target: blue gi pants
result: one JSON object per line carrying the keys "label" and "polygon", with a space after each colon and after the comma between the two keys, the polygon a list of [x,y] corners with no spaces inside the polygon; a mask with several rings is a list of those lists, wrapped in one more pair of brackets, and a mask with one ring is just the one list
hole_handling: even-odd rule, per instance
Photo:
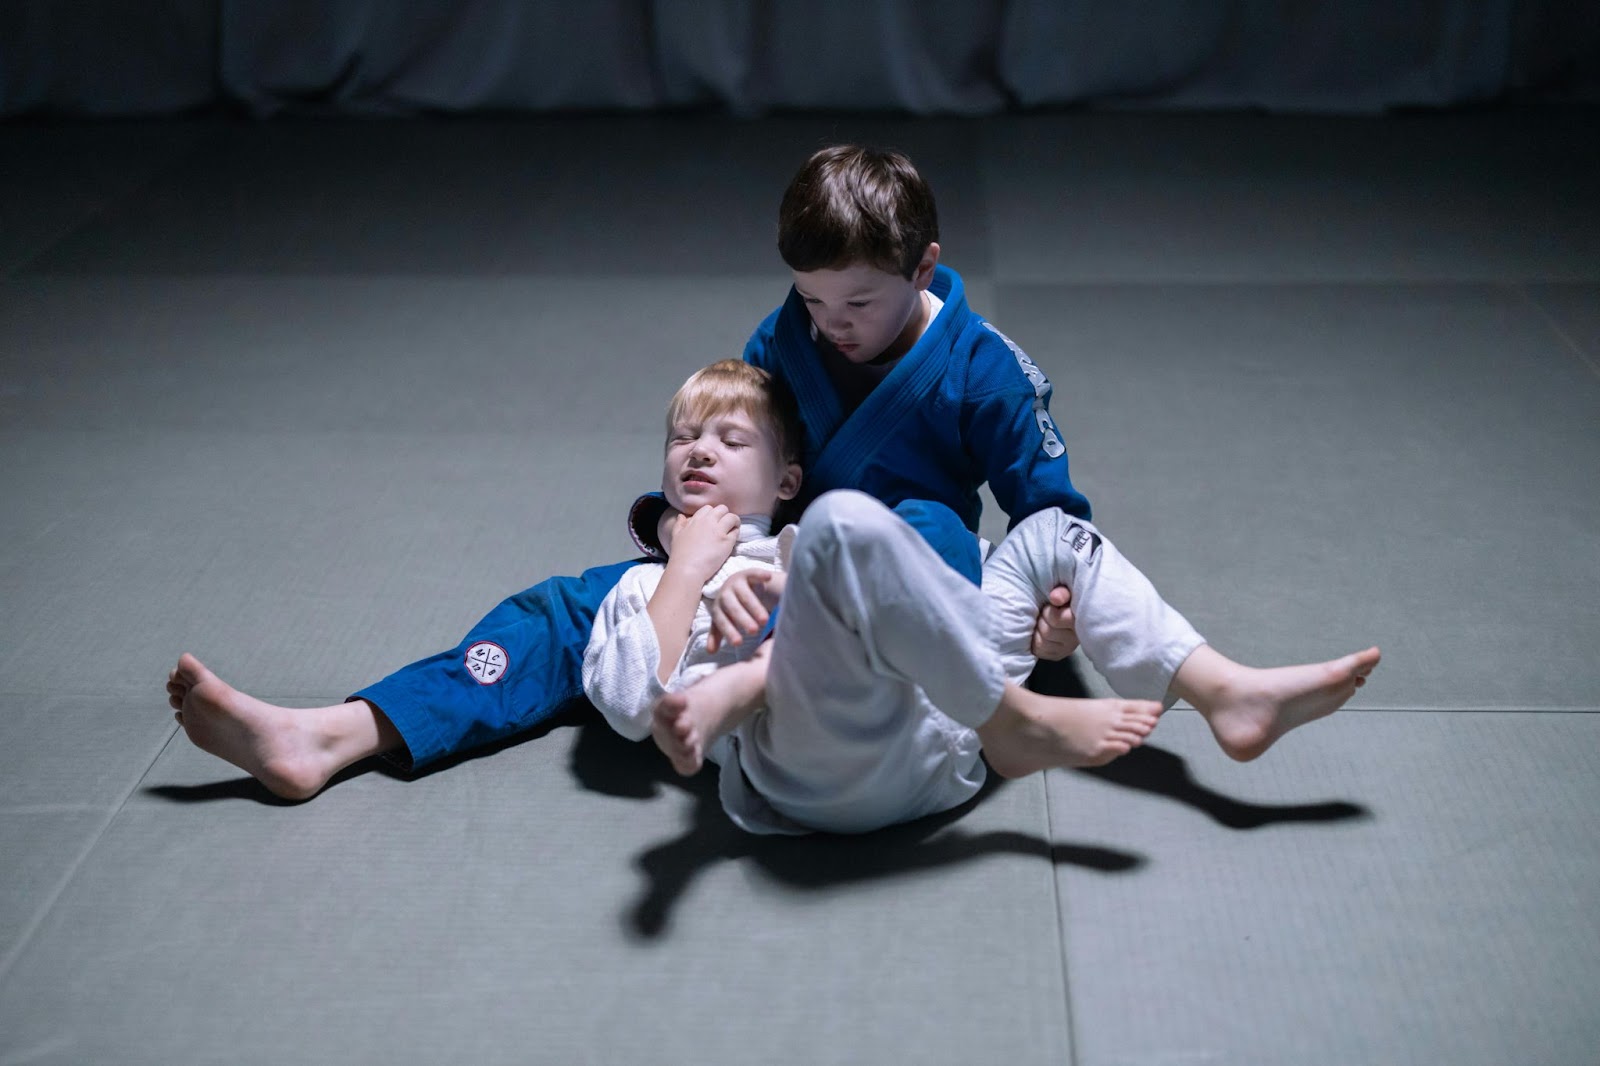
{"label": "blue gi pants", "polygon": [[[452,649],[408,665],[349,697],[371,702],[388,718],[403,739],[413,768],[535,728],[582,694],[582,665],[598,608],[625,571],[644,559],[593,567],[577,577],[554,577],[502,601]],[[894,508],[953,567],[977,585],[981,580],[981,561],[976,539],[950,507],[925,501],[907,501]]]}
{"label": "blue gi pants", "polygon": [[381,710],[403,738],[413,768],[534,728],[582,693],[582,665],[597,609],[624,572],[642,560],[632,560],[589,569],[581,575],[551,578],[502,601],[470,631],[454,649],[412,663],[350,697],[367,700]]}

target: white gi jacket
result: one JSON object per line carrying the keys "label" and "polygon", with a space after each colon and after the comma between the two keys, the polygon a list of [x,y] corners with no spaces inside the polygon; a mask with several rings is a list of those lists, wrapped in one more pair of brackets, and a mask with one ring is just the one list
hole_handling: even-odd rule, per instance
{"label": "white gi jacket", "polygon": [[642,563],[626,571],[599,609],[585,656],[583,675],[585,693],[617,732],[634,741],[649,737],[652,706],[667,692],[683,689],[718,668],[750,657],[759,645],[749,640],[738,646],[725,645],[714,655],[706,651],[711,628],[710,606],[730,576],[746,568],[779,572],[779,537],[769,536],[770,518],[742,516],[738,543],[732,555],[704,587],[684,652],[665,686],[658,680],[661,652],[655,629],[646,609],[665,571],[664,563]]}

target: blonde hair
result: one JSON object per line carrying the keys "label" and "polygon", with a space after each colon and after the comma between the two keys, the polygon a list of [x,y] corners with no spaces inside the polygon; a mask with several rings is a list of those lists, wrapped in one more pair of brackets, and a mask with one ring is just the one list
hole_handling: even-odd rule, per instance
{"label": "blonde hair", "polygon": [[802,429],[796,404],[791,394],[767,372],[741,360],[727,359],[712,364],[692,374],[674,396],[667,411],[666,426],[669,439],[675,426],[687,422],[703,422],[713,417],[731,412],[743,413],[772,434],[780,459],[786,463],[799,463],[802,455]]}

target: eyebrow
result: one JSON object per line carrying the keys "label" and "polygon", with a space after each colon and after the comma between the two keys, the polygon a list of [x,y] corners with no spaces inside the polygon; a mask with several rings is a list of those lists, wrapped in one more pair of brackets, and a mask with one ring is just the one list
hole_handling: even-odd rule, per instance
{"label": "eyebrow", "polygon": [[[857,300],[866,297],[875,295],[875,289],[869,287],[854,290],[843,297],[846,301],[853,300]],[[809,299],[813,299],[817,298],[802,288],[797,284],[794,285],[796,291],[804,298]]]}
{"label": "eyebrow", "polygon": [[758,431],[757,421],[741,412],[724,412],[705,418],[675,422],[669,428],[669,432],[691,431],[702,432],[713,425],[719,429],[742,429]]}

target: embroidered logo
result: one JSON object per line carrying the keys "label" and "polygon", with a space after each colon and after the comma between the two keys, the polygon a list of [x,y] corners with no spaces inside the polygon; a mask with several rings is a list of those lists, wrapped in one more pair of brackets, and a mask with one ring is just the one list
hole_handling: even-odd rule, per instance
{"label": "embroidered logo", "polygon": [[1092,562],[1101,549],[1101,538],[1089,529],[1072,522],[1062,533],[1061,538],[1073,552]]}
{"label": "embroidered logo", "polygon": [[982,325],[1001,340],[1012,353],[1024,375],[1033,387],[1035,395],[1033,406],[1034,417],[1042,438],[1042,449],[1047,457],[1052,459],[1061,457],[1066,450],[1054,423],[1045,407],[1052,390],[1050,382],[1032,359],[1008,337],[987,321]]}
{"label": "embroidered logo", "polygon": [[501,680],[509,664],[509,658],[505,650],[497,644],[487,641],[481,641],[468,648],[464,661],[467,670],[480,685],[492,685]]}

